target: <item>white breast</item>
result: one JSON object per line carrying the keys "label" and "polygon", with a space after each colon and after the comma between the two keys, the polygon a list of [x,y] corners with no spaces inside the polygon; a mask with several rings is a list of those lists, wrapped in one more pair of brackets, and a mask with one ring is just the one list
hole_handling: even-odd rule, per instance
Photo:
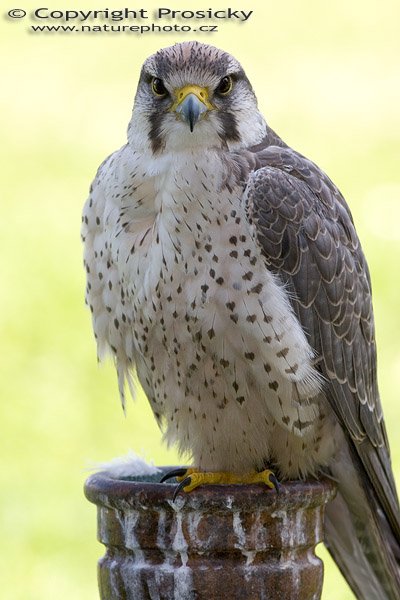
{"label": "white breast", "polygon": [[124,292],[129,301],[134,339],[133,351],[139,378],[149,398],[157,417],[165,416],[167,440],[178,442],[182,451],[191,451],[198,463],[210,468],[216,464],[228,468],[234,459],[237,468],[239,454],[243,469],[262,462],[269,453],[269,441],[276,424],[302,438],[312,431],[318,414],[318,405],[312,400],[320,392],[320,383],[312,365],[312,351],[298,322],[291,309],[284,290],[266,264],[248,223],[241,203],[243,189],[229,180],[229,169],[216,154],[200,155],[194,153],[187,156],[175,156],[151,164],[151,187],[140,207],[134,205],[142,196],[136,190],[123,227],[116,224],[112,247],[114,259],[118,265]]}

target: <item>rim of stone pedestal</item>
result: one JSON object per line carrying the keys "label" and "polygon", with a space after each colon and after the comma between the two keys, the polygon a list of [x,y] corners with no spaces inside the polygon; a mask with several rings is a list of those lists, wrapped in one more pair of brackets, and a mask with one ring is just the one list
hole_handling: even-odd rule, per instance
{"label": "rim of stone pedestal", "polygon": [[313,507],[325,504],[334,498],[336,491],[336,484],[328,478],[322,478],[318,480],[296,481],[289,481],[281,483],[279,493],[261,484],[243,485],[212,485],[202,486],[190,493],[180,493],[173,504],[173,494],[176,484],[174,478],[172,482],[159,483],[159,479],[166,473],[176,467],[158,467],[159,471],[156,475],[151,475],[136,477],[114,478],[106,472],[99,472],[92,475],[86,481],[84,490],[88,500],[94,504],[112,508],[138,508],[149,504],[152,508],[163,507],[197,509],[201,506],[211,510],[243,509],[247,506],[255,507],[260,506],[274,510],[304,507]]}

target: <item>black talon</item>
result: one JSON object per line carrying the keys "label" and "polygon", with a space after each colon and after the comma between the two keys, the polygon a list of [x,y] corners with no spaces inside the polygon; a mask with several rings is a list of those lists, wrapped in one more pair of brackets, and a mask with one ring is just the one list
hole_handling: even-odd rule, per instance
{"label": "black talon", "polygon": [[280,494],[280,484],[278,480],[275,475],[271,474],[269,477],[270,481],[274,484],[277,494]]}
{"label": "black talon", "polygon": [[160,483],[163,483],[167,480],[174,477],[181,477],[185,475],[187,471],[187,468],[178,468],[168,472],[160,479]]}
{"label": "black talon", "polygon": [[191,476],[187,477],[181,482],[177,485],[174,491],[173,498],[173,502],[175,502],[177,495],[182,491],[185,486],[190,484],[191,482]]}

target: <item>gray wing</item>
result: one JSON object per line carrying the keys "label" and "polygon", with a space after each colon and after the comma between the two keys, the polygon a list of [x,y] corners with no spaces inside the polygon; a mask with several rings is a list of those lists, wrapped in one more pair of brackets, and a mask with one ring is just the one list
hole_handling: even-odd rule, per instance
{"label": "gray wing", "polygon": [[256,169],[249,178],[245,195],[249,219],[254,225],[268,268],[276,273],[287,286],[293,307],[317,356],[317,367],[328,381],[324,391],[349,440],[352,452],[359,461],[365,484],[378,500],[393,530],[396,539],[400,541],[400,525],[398,503],[391,465],[388,445],[377,384],[376,363],[376,352],[369,272],[347,204],[336,187],[316,165],[287,147],[271,146],[265,149],[256,149]]}

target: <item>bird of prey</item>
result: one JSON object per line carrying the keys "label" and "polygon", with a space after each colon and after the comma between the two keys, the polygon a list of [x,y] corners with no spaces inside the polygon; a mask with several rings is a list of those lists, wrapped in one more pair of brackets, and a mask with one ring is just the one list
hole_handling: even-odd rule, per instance
{"label": "bird of prey", "polygon": [[378,388],[370,276],[349,209],[337,186],[314,163],[289,147],[268,125],[258,109],[256,96],[242,66],[227,52],[196,42],[185,42],[160,50],[145,61],[141,72],[128,131],[128,143],[105,160],[99,168],[84,209],[82,230],[87,276],[87,295],[100,359],[108,350],[115,360],[123,405],[125,383],[132,387],[131,373],[135,371],[167,442],[192,458],[193,465],[180,484],[186,492],[203,483],[264,481],[270,487],[280,480],[327,474],[338,482],[338,496],[326,509],[326,544],[359,600],[400,600],[400,514]]}

